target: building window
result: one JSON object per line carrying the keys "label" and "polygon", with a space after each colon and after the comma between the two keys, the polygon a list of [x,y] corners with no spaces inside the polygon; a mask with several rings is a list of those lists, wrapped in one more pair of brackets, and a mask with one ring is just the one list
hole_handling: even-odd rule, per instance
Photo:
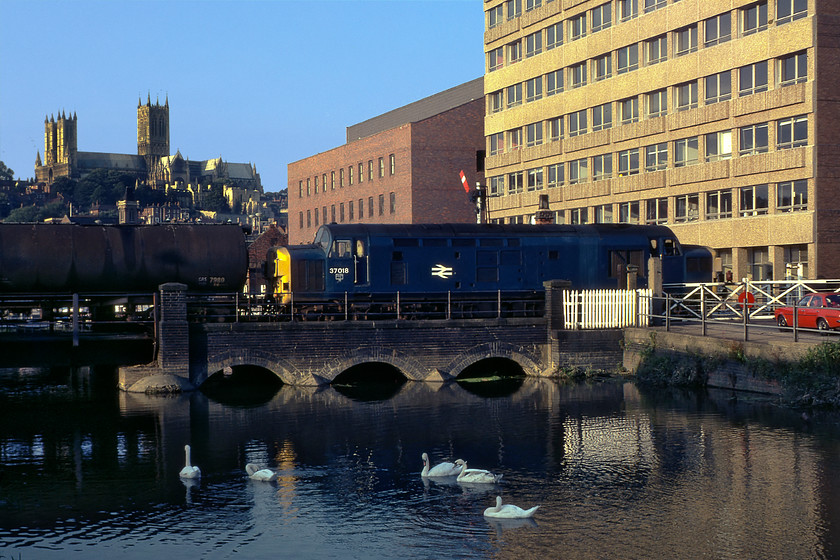
{"label": "building window", "polygon": [[586,62],[582,62],[582,63],[575,65],[569,67],[570,85],[573,88],[578,88],[586,85],[587,81],[587,71]]}
{"label": "building window", "polygon": [[379,193],[378,198],[379,216],[383,216],[385,212],[385,207],[384,194],[380,194]]}
{"label": "building window", "polygon": [[550,141],[557,141],[563,137],[563,121],[562,117],[555,117],[547,121],[549,130],[549,135]]}
{"label": "building window", "polygon": [[390,154],[389,158],[390,174],[391,176],[395,175],[396,170],[395,161],[395,154]]}
{"label": "building window", "polygon": [[779,25],[807,16],[807,0],[777,0],[776,11],[776,24]]}
{"label": "building window", "polygon": [[591,19],[592,33],[611,27],[611,4],[609,2],[596,7],[591,10]]}
{"label": "building window", "polygon": [[327,176],[325,172],[322,176],[322,192],[326,192],[327,190]]}
{"label": "building window", "polygon": [[732,218],[732,193],[730,188],[725,190],[715,191],[706,193],[706,219],[711,220],[727,218]]}
{"label": "building window", "polygon": [[330,182],[331,190],[335,190],[335,171],[331,171],[330,176]]}
{"label": "building window", "polygon": [[781,120],[777,122],[777,149],[785,149],[797,147],[806,146],[808,142],[808,127],[807,116],[799,116]]}
{"label": "building window", "polygon": [[542,30],[534,33],[530,34],[525,37],[526,47],[526,58],[534,56],[542,52]]}
{"label": "building window", "polygon": [[647,118],[653,118],[667,115],[667,89],[661,89],[647,94]]}
{"label": "building window", "polygon": [[808,262],[807,245],[802,244],[798,245],[784,246],[784,259],[786,271],[786,278],[808,278]]}
{"label": "building window", "polygon": [[665,35],[653,38],[645,42],[646,60],[646,65],[653,65],[667,60],[667,38]]}
{"label": "building window", "polygon": [[490,146],[489,149],[489,155],[496,155],[500,154],[504,152],[504,133],[502,132],[490,134],[489,141]]}
{"label": "building window", "polygon": [[593,179],[594,181],[612,178],[612,154],[601,154],[593,157]]}
{"label": "building window", "polygon": [[704,39],[704,46],[709,47],[729,41],[731,38],[731,12],[727,12],[705,20],[704,25],[705,32]]}
{"label": "building window", "polygon": [[744,187],[740,188],[739,212],[741,217],[763,215],[768,213],[769,204],[768,185],[766,184]]}
{"label": "building window", "polygon": [[634,175],[639,173],[639,148],[634,148],[632,149],[624,150],[618,152],[618,173],[619,177]]}
{"label": "building window", "polygon": [[526,81],[526,102],[533,102],[542,98],[542,75],[537,77],[533,78]]}
{"label": "building window", "polygon": [[358,208],[359,220],[363,219],[364,215],[364,200],[360,198],[358,201]]}
{"label": "building window", "polygon": [[638,0],[618,0],[618,14],[621,22],[627,21],[638,16]]}
{"label": "building window", "polygon": [[619,204],[619,214],[618,219],[619,223],[639,224],[639,204],[638,200],[633,202],[628,202]]}
{"label": "building window", "polygon": [[697,91],[698,89],[696,81],[691,81],[674,87],[675,93],[675,101],[677,111],[682,111],[697,108],[698,104],[698,100]]}
{"label": "building window", "polygon": [[658,198],[656,199],[650,199],[645,201],[646,215],[645,223],[651,225],[666,224],[668,219],[668,198]]}
{"label": "building window", "polygon": [[364,166],[362,162],[361,161],[358,165],[358,181],[360,184],[363,183],[364,179]]}
{"label": "building window", "polygon": [[554,188],[560,186],[564,183],[564,166],[561,162],[557,164],[553,164],[548,166],[548,179],[547,188]]}
{"label": "building window", "polygon": [[311,214],[311,210],[307,210],[306,213],[306,226],[307,228],[311,228],[312,224]]}
{"label": "building window", "polygon": [[768,123],[760,123],[752,125],[739,128],[739,154],[743,156],[768,152],[769,141],[768,132]]}
{"label": "building window", "polygon": [[537,8],[541,6],[542,4],[542,0],[526,0],[526,12]]}
{"label": "building window", "polygon": [[683,223],[697,221],[699,218],[699,195],[695,194],[678,196],[675,199],[675,214],[674,223]]}
{"label": "building window", "polygon": [[508,151],[512,151],[520,149],[522,145],[522,128],[517,128],[511,130],[507,132],[508,142]]}
{"label": "building window", "polygon": [[563,44],[563,22],[559,22],[546,28],[546,50],[550,50]]}
{"label": "building window", "polygon": [[521,15],[521,0],[506,0],[505,4],[507,17],[508,20],[511,20]]}
{"label": "building window", "polygon": [[646,13],[662,8],[666,6],[666,0],[644,0],[644,12]]}
{"label": "building window", "polygon": [[768,24],[767,11],[767,3],[766,1],[743,8],[740,10],[742,26],[742,34],[744,36],[766,29]]}
{"label": "building window", "polygon": [[612,128],[612,112],[611,110],[612,104],[607,102],[606,104],[600,105],[593,108],[593,123],[592,130],[595,131]]}
{"label": "building window", "polygon": [[335,204],[332,204],[331,207],[331,223],[336,223],[336,208]]}
{"label": "building window", "polygon": [[588,223],[588,212],[587,208],[577,208],[569,210],[569,223],[572,225],[580,225]]}
{"label": "building window", "polygon": [[488,52],[488,70],[492,72],[493,71],[500,69],[504,67],[504,54],[503,47],[499,47]]}
{"label": "building window", "polygon": [[389,196],[390,214],[395,214],[396,212],[396,201],[395,192],[391,192],[390,191]]}
{"label": "building window", "polygon": [[342,188],[344,187],[344,170],[343,168],[339,170],[339,187]]}
{"label": "building window", "polygon": [[520,40],[507,44],[507,57],[509,64],[513,64],[520,61],[522,58],[522,45]]}
{"label": "building window", "polygon": [[674,142],[674,167],[680,167],[698,163],[698,136],[678,140]]}
{"label": "building window", "polygon": [[807,180],[798,180],[779,183],[777,186],[777,197],[776,210],[780,212],[806,211],[808,204]]}
{"label": "building window", "polygon": [[507,107],[509,108],[517,106],[522,104],[522,83],[517,83],[507,87]]}
{"label": "building window", "polygon": [[585,109],[569,114],[569,136],[572,137],[584,134],[587,132],[587,111]]}
{"label": "building window", "polygon": [[634,44],[618,49],[617,54],[618,60],[617,73],[620,74],[635,70],[639,68],[638,53],[638,44]]}
{"label": "building window", "polygon": [[355,201],[351,200],[348,203],[348,213],[349,221],[353,222],[354,218],[354,202]]}
{"label": "building window", "polygon": [[[322,208],[322,223],[325,224],[327,223],[327,208],[328,207],[324,206]],[[315,210],[316,214],[317,214],[317,209]]]}
{"label": "building window", "polygon": [[368,179],[372,181],[374,177],[374,165],[373,160],[369,160],[368,163]]}
{"label": "building window", "polygon": [[594,207],[595,217],[595,223],[613,223],[613,209],[611,204],[607,204],[603,205],[599,205]]}
{"label": "building window", "polygon": [[730,130],[706,134],[705,137],[706,161],[717,161],[723,159],[727,159],[731,158],[732,152],[732,134]]}
{"label": "building window", "polygon": [[543,190],[543,171],[542,167],[527,170],[527,190],[532,191]]}
{"label": "building window", "polygon": [[563,70],[559,69],[546,74],[546,95],[551,96],[563,91],[564,87]]}
{"label": "building window", "polygon": [[675,40],[675,52],[676,56],[681,56],[696,51],[698,47],[698,32],[697,25],[695,24],[678,30],[674,32]]}
{"label": "building window", "polygon": [[348,182],[349,186],[352,186],[354,181],[354,173],[353,166],[349,166],[351,167],[348,167]]}
{"label": "building window", "polygon": [[765,247],[759,248],[752,248],[748,250],[748,258],[750,265],[752,280],[757,281],[761,281],[772,280],[772,264],[769,259],[769,250]]}
{"label": "building window", "polygon": [[727,71],[705,77],[705,104],[708,105],[724,101],[731,99],[731,71]]}
{"label": "building window", "polygon": [[600,57],[593,59],[592,62],[594,81],[601,81],[611,77],[612,72],[611,63],[611,53],[608,53]]}
{"label": "building window", "polygon": [[307,178],[306,182],[307,186],[307,190],[306,188],[307,193],[307,197],[311,196],[311,178]]}
{"label": "building window", "polygon": [[385,165],[383,156],[378,158],[379,168],[379,177],[382,178],[385,176]]}
{"label": "building window", "polygon": [[539,122],[526,125],[526,145],[530,147],[541,145],[543,142],[543,122]]}
{"label": "building window", "polygon": [[303,229],[304,227],[303,211],[299,212],[299,229]]}
{"label": "building window", "polygon": [[588,181],[588,162],[586,158],[582,158],[577,160],[573,160],[569,162],[569,184],[575,184]]}
{"label": "building window", "polygon": [[768,87],[768,65],[766,60],[739,68],[739,96],[744,96],[756,93],[767,91]]}
{"label": "building window", "polygon": [[504,6],[501,4],[488,10],[488,28],[492,29],[504,22]]}
{"label": "building window", "polygon": [[303,196],[303,182],[301,179],[299,182],[299,198],[302,198]]}
{"label": "building window", "polygon": [[368,216],[373,219],[374,213],[374,200],[372,196],[368,196]]}
{"label": "building window", "polygon": [[524,175],[522,171],[519,171],[508,174],[508,194],[513,194],[522,193],[523,189]]}
{"label": "building window", "polygon": [[638,97],[633,97],[631,98],[625,99],[618,102],[621,124],[628,124],[638,122],[639,118],[638,103]]}
{"label": "building window", "polygon": [[668,157],[667,142],[663,142],[645,147],[645,171],[650,172],[666,169]]}
{"label": "building window", "polygon": [[586,13],[583,13],[575,17],[569,18],[569,36],[572,41],[582,38],[586,36]]}
{"label": "building window", "polygon": [[807,81],[807,55],[805,51],[781,57],[778,61],[778,68],[779,84],[783,87]]}
{"label": "building window", "polygon": [[503,175],[501,176],[495,176],[490,178],[489,185],[489,196],[500,196],[504,194],[505,184],[505,179]]}
{"label": "building window", "polygon": [[343,202],[339,204],[339,220],[342,224],[345,220],[345,206]]}

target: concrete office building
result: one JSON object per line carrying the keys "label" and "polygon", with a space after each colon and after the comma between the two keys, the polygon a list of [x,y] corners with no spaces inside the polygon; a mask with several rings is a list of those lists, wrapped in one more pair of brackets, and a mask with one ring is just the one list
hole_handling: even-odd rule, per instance
{"label": "concrete office building", "polygon": [[485,0],[486,106],[485,128],[490,219],[499,222],[527,222],[536,211],[540,194],[547,194],[558,223],[624,222],[669,225],[682,242],[710,246],[716,253],[716,272],[736,278],[779,279],[800,274],[807,278],[840,278],[840,165],[837,127],[840,123],[840,2],[832,0]]}

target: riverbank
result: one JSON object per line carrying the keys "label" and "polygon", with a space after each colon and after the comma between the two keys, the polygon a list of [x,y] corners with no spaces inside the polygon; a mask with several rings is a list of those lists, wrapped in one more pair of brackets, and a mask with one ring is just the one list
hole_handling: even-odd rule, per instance
{"label": "riverbank", "polygon": [[787,404],[798,407],[840,409],[840,343],[833,342],[803,343],[787,342],[741,341],[710,336],[698,336],[655,329],[625,329],[623,369],[634,374],[638,384],[656,386],[712,387],[774,395]]}

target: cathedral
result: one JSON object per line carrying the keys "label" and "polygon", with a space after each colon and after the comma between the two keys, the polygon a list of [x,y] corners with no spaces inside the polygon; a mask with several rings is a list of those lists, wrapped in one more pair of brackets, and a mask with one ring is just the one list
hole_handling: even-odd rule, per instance
{"label": "cathedral", "polygon": [[187,160],[177,150],[174,155],[170,155],[168,95],[164,105],[156,101],[153,105],[149,95],[145,104],[138,100],[137,113],[137,155],[78,151],[77,143],[77,115],[68,116],[63,112],[45,119],[44,160],[39,152],[36,156],[35,173],[36,181],[49,185],[60,177],[81,178],[96,169],[105,169],[131,173],[140,181],[154,188],[183,190],[222,181],[226,186],[262,192],[262,186],[255,166],[249,163],[231,163],[219,158],[197,161]]}

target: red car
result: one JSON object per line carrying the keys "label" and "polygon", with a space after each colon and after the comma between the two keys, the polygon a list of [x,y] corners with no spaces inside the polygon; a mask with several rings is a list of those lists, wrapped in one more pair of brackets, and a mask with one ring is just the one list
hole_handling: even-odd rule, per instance
{"label": "red car", "polygon": [[[825,331],[840,328],[840,293],[827,292],[829,293],[814,293],[803,296],[797,304],[798,327],[814,329]],[[776,309],[774,313],[775,319],[780,329],[784,329],[793,325],[793,307],[782,307]]]}

